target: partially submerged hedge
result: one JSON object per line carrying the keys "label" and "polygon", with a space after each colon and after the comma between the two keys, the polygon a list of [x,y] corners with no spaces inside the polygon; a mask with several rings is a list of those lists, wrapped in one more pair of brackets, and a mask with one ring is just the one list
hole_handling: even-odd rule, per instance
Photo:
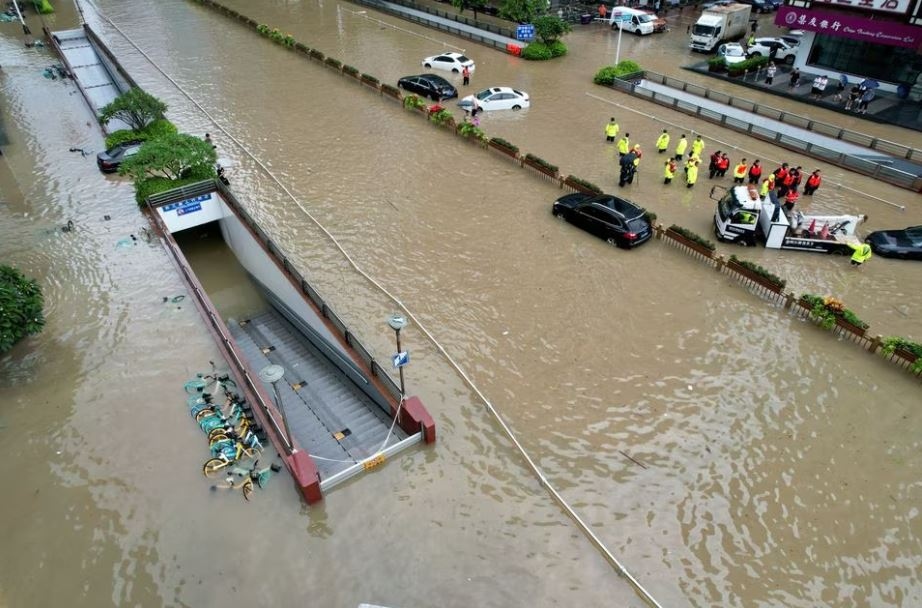
{"label": "partially submerged hedge", "polygon": [[668,229],[693,242],[694,242],[711,251],[716,251],[716,245],[712,242],[702,237],[696,233],[683,227],[673,224]]}
{"label": "partially submerged hedge", "polygon": [[105,144],[107,150],[117,145],[131,141],[145,141],[153,139],[178,132],[176,126],[167,119],[161,119],[151,123],[140,131],[133,131],[129,129],[124,129],[115,131],[107,136]]}
{"label": "partially submerged hedge", "polygon": [[739,259],[735,255],[731,255],[730,260],[772,283],[783,289],[786,285],[786,280],[783,279],[772,273],[760,265],[746,260]]}
{"label": "partially submerged hedge", "polygon": [[613,66],[607,66],[600,69],[593,78],[593,82],[597,84],[610,86],[614,84],[614,80],[632,74],[643,71],[640,65],[631,60],[624,60]]}

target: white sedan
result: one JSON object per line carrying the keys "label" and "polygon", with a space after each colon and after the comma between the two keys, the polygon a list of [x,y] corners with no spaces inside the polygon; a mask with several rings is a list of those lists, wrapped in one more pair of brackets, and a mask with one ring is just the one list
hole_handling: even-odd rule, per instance
{"label": "white sedan", "polygon": [[421,64],[426,68],[446,70],[455,73],[460,73],[464,67],[468,68],[470,72],[475,72],[475,65],[474,61],[459,53],[453,52],[450,52],[425,58]]}
{"label": "white sedan", "polygon": [[739,43],[727,43],[722,45],[718,48],[717,55],[723,57],[725,64],[732,65],[746,60],[747,56],[744,48]]}
{"label": "white sedan", "polygon": [[474,95],[470,95],[465,97],[459,101],[459,106],[466,109],[470,109],[474,104],[475,97],[476,102],[480,109],[487,111],[511,109],[512,110],[518,110],[530,107],[530,99],[527,93],[519,91],[509,87],[491,87],[481,91]]}

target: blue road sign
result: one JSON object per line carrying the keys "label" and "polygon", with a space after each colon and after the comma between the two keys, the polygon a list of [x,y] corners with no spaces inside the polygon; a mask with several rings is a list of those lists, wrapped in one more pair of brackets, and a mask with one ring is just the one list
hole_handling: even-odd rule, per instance
{"label": "blue road sign", "polygon": [[522,41],[527,41],[531,40],[535,38],[535,28],[533,24],[523,24],[517,26],[516,31],[516,39]]}
{"label": "blue road sign", "polygon": [[409,361],[409,353],[406,351],[392,355],[392,360],[394,368],[400,368],[408,365]]}

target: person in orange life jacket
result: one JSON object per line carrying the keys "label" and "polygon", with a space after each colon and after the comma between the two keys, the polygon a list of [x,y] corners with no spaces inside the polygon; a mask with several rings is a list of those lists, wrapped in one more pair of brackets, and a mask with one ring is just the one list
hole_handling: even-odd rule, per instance
{"label": "person in orange life jacket", "polygon": [[747,174],[748,170],[748,166],[746,162],[746,158],[743,158],[734,168],[733,176],[734,180],[734,184],[743,184]]}
{"label": "person in orange life jacket", "polygon": [[801,166],[797,166],[796,168],[791,170],[791,174],[793,178],[792,190],[797,191],[802,181],[803,174],[803,170]]}
{"label": "person in orange life jacket", "polygon": [[721,151],[717,149],[709,158],[709,179],[713,179],[717,173],[718,170],[717,165],[721,157]]}
{"label": "person in orange life jacket", "polygon": [[816,169],[807,179],[804,188],[804,194],[812,196],[815,191],[820,187],[821,181],[820,170]]}
{"label": "person in orange life jacket", "polygon": [[730,165],[730,161],[726,153],[723,153],[717,163],[718,172],[717,173],[718,177],[724,177]]}
{"label": "person in orange life jacket", "polygon": [[799,194],[796,190],[790,189],[785,196],[784,209],[790,213],[793,209],[799,198]]}
{"label": "person in orange life jacket", "polygon": [[753,163],[749,170],[748,175],[748,183],[752,185],[757,185],[759,181],[762,174],[762,168],[760,164],[760,160],[756,159]]}
{"label": "person in orange life jacket", "polygon": [[780,167],[773,171],[773,175],[775,176],[775,182],[780,185],[784,178],[787,174],[789,170],[788,168],[789,166],[787,163],[783,163]]}

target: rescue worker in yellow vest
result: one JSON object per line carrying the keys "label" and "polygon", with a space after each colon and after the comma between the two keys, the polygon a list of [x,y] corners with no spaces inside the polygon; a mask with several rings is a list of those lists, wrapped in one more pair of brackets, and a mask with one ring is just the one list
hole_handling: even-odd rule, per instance
{"label": "rescue worker in yellow vest", "polygon": [[618,142],[618,148],[619,156],[623,156],[627,154],[630,150],[630,133],[626,133]]}
{"label": "rescue worker in yellow vest", "polygon": [[656,147],[659,154],[665,153],[668,148],[670,140],[670,136],[665,128],[662,133],[658,138],[656,142]]}
{"label": "rescue worker in yellow vest", "polygon": [[747,174],[748,174],[748,166],[745,157],[734,167],[734,171],[733,175],[734,179],[734,184],[743,184]]}
{"label": "rescue worker in yellow vest", "polygon": [[853,254],[851,257],[851,265],[856,266],[860,266],[865,262],[871,258],[873,254],[870,245],[863,243],[848,243],[848,246],[853,250]]}
{"label": "rescue worker in yellow vest", "polygon": [[610,122],[606,124],[604,129],[606,137],[606,141],[610,143],[614,143],[617,136],[619,132],[620,128],[614,117],[610,117]]}
{"label": "rescue worker in yellow vest", "polygon": [[676,161],[681,161],[688,146],[688,142],[684,134],[682,134],[679,141],[677,143],[675,150],[675,157],[674,157]]}
{"label": "rescue worker in yellow vest", "polygon": [[697,181],[698,173],[698,167],[699,161],[695,160],[687,167],[686,176],[687,188],[692,188]]}
{"label": "rescue worker in yellow vest", "polygon": [[664,175],[664,184],[667,185],[671,183],[675,176],[675,172],[677,167],[676,162],[674,158],[671,158],[665,162]]}
{"label": "rescue worker in yellow vest", "polygon": [[705,147],[705,145],[700,135],[699,134],[691,145],[691,151],[690,155],[696,157],[700,159],[703,151]]}
{"label": "rescue worker in yellow vest", "polygon": [[769,192],[774,190],[775,177],[773,174],[769,174],[766,178],[763,179],[760,188],[759,195],[763,198],[768,195]]}

